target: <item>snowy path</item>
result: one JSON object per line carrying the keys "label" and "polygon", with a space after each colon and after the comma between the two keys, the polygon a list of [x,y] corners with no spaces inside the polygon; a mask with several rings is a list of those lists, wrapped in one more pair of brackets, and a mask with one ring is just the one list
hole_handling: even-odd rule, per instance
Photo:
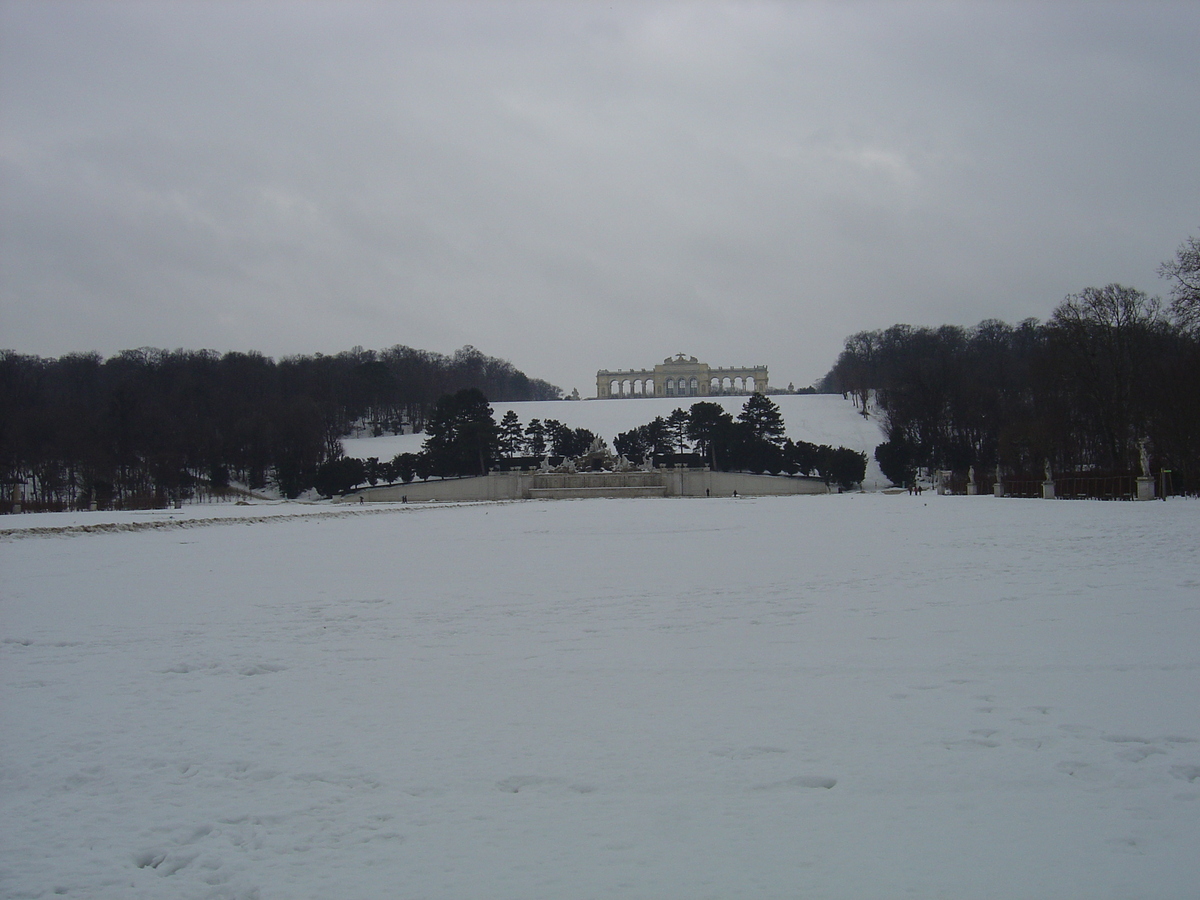
{"label": "snowy path", "polygon": [[0,897],[176,898],[761,898],[1192,898],[1200,881],[1200,502],[1104,503],[845,495],[753,500],[600,500],[407,509],[396,515],[309,516],[241,527],[173,528],[0,540]]}
{"label": "snowy path", "polygon": [[[366,505],[336,506],[326,502],[307,504],[280,502],[266,506],[251,505],[247,508],[228,505],[189,506],[179,510],[158,509],[134,512],[105,511],[29,514],[0,519],[0,540],[45,537],[56,537],[187,529],[217,525],[246,526],[260,524],[274,524],[289,521],[345,518],[415,512],[417,507],[399,503],[383,503]],[[439,503],[429,509],[444,509],[473,504],[465,501],[456,503]]]}

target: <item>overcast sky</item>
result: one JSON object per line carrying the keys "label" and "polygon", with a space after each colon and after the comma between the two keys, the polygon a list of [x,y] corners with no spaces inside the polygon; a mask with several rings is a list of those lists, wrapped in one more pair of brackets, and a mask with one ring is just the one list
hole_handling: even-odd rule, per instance
{"label": "overcast sky", "polygon": [[847,334],[900,322],[929,325],[1047,317],[1066,294],[1116,281],[1165,296],[1155,270],[1200,223],[1200,2],[819,3],[495,2],[0,2],[0,347],[46,356],[147,346],[261,351],[272,356],[406,345],[447,353],[467,343],[584,396],[593,395],[595,369],[649,366],[680,350],[715,365],[769,364],[773,385],[808,385],[831,367]]}

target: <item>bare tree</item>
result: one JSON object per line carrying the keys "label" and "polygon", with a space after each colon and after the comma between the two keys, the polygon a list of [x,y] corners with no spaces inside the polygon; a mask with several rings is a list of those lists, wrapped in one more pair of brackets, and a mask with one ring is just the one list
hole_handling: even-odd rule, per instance
{"label": "bare tree", "polygon": [[1172,279],[1171,293],[1173,300],[1171,311],[1175,322],[1181,327],[1191,330],[1200,330],[1200,238],[1190,237],[1178,248],[1175,259],[1162,263],[1157,270],[1161,277]]}

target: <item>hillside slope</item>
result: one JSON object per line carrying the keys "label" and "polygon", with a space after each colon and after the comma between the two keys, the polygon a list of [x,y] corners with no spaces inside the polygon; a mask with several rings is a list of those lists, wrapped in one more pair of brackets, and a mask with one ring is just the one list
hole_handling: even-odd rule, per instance
{"label": "hillside slope", "polygon": [[[884,439],[877,419],[863,417],[850,401],[838,395],[778,395],[770,398],[779,405],[785,421],[788,437],[813,443],[848,447],[865,453],[869,457],[865,485],[869,489],[886,486],[887,482],[874,459],[874,449]],[[552,401],[492,404],[497,422],[511,408],[526,426],[532,419],[557,419],[572,428],[586,428],[603,437],[610,445],[617,434],[647,423],[657,416],[667,417],[677,407],[686,408],[701,399],[717,402],[735,416],[742,410],[746,397],[720,397],[716,398],[665,398],[568,402]],[[423,434],[370,438],[347,439],[343,443],[348,456],[365,459],[371,457],[388,461],[400,452],[417,452],[424,441]]]}

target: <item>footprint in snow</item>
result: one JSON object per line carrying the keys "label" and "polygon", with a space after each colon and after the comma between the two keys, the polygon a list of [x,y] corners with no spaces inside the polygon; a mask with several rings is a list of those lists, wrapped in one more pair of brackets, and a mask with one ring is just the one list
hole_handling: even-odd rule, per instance
{"label": "footprint in snow", "polygon": [[238,670],[240,675],[249,676],[274,673],[287,670],[285,666],[274,664],[269,664],[263,663],[255,665],[242,667]]}
{"label": "footprint in snow", "polygon": [[542,790],[558,791],[565,790],[579,794],[588,794],[597,790],[594,786],[587,784],[568,784],[565,780],[560,778],[528,775],[524,776],[511,776],[496,783],[497,788],[503,792],[515,794],[531,790]]}
{"label": "footprint in snow", "polygon": [[139,868],[147,868],[154,869],[159,876],[172,876],[192,863],[200,855],[195,853],[183,854],[155,849],[150,849],[134,855],[134,864]]}
{"label": "footprint in snow", "polygon": [[731,759],[749,759],[772,754],[787,753],[786,749],[772,746],[753,746],[742,748],[721,748],[710,751],[710,755]]}
{"label": "footprint in snow", "polygon": [[836,778],[821,776],[796,776],[782,781],[756,785],[754,790],[775,790],[793,788],[822,789],[831,789],[838,783]]}
{"label": "footprint in snow", "polygon": [[993,749],[999,747],[1000,743],[993,740],[973,738],[956,741],[946,741],[942,742],[945,748],[951,750],[966,750]]}
{"label": "footprint in snow", "polygon": [[1153,755],[1165,755],[1166,751],[1157,748],[1152,746],[1143,746],[1121,750],[1115,754],[1116,758],[1127,762],[1138,763]]}

